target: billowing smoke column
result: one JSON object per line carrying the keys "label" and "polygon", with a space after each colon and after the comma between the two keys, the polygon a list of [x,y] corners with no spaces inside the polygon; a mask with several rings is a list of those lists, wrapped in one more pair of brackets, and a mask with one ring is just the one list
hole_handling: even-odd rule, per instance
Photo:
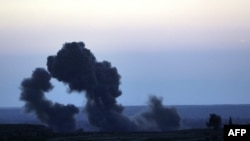
{"label": "billowing smoke column", "polygon": [[78,43],[75,42],[71,43],[65,43],[62,49],[58,51],[57,55],[53,56],[49,56],[47,59],[47,64],[48,70],[54,78],[67,84],[71,91],[79,91],[77,92],[86,91],[87,103],[85,109],[88,115],[89,122],[93,125],[97,127],[102,131],[132,131],[136,130],[135,124],[122,114],[123,108],[122,106],[117,104],[116,98],[121,95],[121,91],[119,90],[120,78],[116,68],[111,66],[109,62],[105,61],[101,62],[97,62],[95,56],[89,51],[91,50],[86,49],[84,43],[80,42]]}
{"label": "billowing smoke column", "polygon": [[160,131],[175,130],[179,128],[180,127],[181,119],[175,108],[168,108],[163,106],[162,103],[162,98],[159,98],[155,96],[150,96],[149,99],[149,107],[148,111],[146,111],[140,114],[139,116],[135,117],[135,121],[139,129],[139,130],[150,131]]}
{"label": "billowing smoke column", "polygon": [[65,106],[61,104],[57,103],[53,103],[47,99],[45,98],[44,93],[50,91],[53,87],[51,83],[50,82],[51,77],[50,75],[45,69],[41,68],[37,68],[33,73],[31,78],[24,79],[21,84],[21,89],[22,91],[20,99],[26,102],[25,104],[25,108],[26,112],[31,113],[29,112],[34,112],[39,120],[47,125],[56,131],[63,132],[73,131],[75,128],[75,121],[74,116],[77,112],[78,114],[78,109],[73,105],[67,105]]}
{"label": "billowing smoke column", "polygon": [[25,108],[27,112],[34,112],[41,121],[57,131],[71,131],[75,129],[75,122],[74,115],[78,113],[78,109],[73,105],[64,105],[56,103],[53,103],[45,98],[44,93],[48,92],[52,89],[52,85],[50,82],[51,77],[55,78],[60,81],[68,85],[70,92],[74,91],[86,93],[87,102],[85,108],[90,124],[96,127],[101,131],[141,131],[139,130],[150,131],[154,130],[161,131],[175,129],[179,128],[180,124],[180,118],[177,112],[174,108],[165,108],[162,104],[162,100],[154,96],[150,97],[149,107],[150,107],[149,111],[142,113],[133,120],[130,119],[122,114],[123,110],[123,107],[117,103],[116,98],[122,94],[119,88],[120,82],[120,76],[118,73],[116,68],[106,61],[98,62],[90,50],[86,48],[83,42],[74,42],[70,43],[65,43],[60,51],[58,51],[56,55],[47,57],[47,66],[48,72],[42,68],[37,68],[33,73],[32,77],[24,80],[21,85],[21,100],[26,101]]}

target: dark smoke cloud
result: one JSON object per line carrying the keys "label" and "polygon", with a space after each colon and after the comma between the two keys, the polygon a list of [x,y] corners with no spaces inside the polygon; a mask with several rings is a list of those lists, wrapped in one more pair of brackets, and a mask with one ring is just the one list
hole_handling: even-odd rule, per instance
{"label": "dark smoke cloud", "polygon": [[181,123],[181,119],[176,109],[172,107],[172,108],[163,107],[165,106],[162,103],[162,98],[159,98],[155,96],[150,96],[149,99],[149,107],[148,111],[146,111],[140,114],[139,116],[135,117],[135,121],[139,129],[140,130],[159,131],[175,130],[179,128],[180,128]]}
{"label": "dark smoke cloud", "polygon": [[86,49],[84,43],[80,42],[81,43],[72,42],[74,43],[65,43],[61,50],[59,51],[58,52],[56,56],[49,56],[47,59],[47,67],[52,76],[58,80],[68,84],[71,91],[72,90],[77,91],[79,92],[85,90],[90,91],[94,88],[97,83],[97,81],[95,77],[95,68],[96,60],[94,56],[90,51],[90,50]]}
{"label": "dark smoke cloud", "polygon": [[75,121],[74,116],[77,112],[78,114],[78,109],[73,105],[67,105],[65,106],[61,104],[55,103],[53,103],[45,98],[44,93],[44,92],[48,92],[53,88],[51,83],[50,82],[51,77],[50,75],[45,69],[41,68],[37,68],[33,73],[31,78],[24,79],[21,84],[21,89],[22,91],[20,99],[24,101],[25,101],[25,108],[26,112],[31,113],[29,112],[34,112],[39,120],[52,128],[56,131],[71,131],[76,128],[75,127]]}
{"label": "dark smoke cloud", "polygon": [[122,114],[123,108],[122,106],[117,104],[116,98],[121,95],[121,91],[119,90],[120,78],[116,68],[111,66],[109,62],[105,61],[101,62],[97,62],[95,56],[89,51],[91,50],[86,49],[84,43],[80,42],[75,42],[71,43],[65,43],[61,50],[58,51],[57,55],[53,56],[49,56],[47,60],[47,66],[49,71],[53,77],[69,85],[70,91],[79,91],[77,92],[86,91],[87,103],[85,109],[88,115],[89,122],[93,125],[97,127],[101,130],[108,131],[128,131],[135,130],[136,126],[126,117]]}
{"label": "dark smoke cloud", "polygon": [[73,105],[64,105],[56,103],[55,104],[45,98],[44,92],[48,92],[53,88],[50,82],[51,76],[61,82],[65,83],[69,88],[69,92],[75,91],[86,94],[87,102],[85,108],[88,118],[89,123],[97,128],[101,131],[131,131],[146,130],[148,131],[153,130],[162,131],[176,129],[180,126],[180,118],[177,112],[174,108],[165,108],[162,104],[162,100],[154,96],[150,97],[149,107],[149,111],[142,113],[133,120],[130,119],[123,114],[123,106],[118,104],[116,100],[122,93],[119,88],[121,78],[116,68],[112,66],[110,62],[106,61],[98,62],[89,49],[85,48],[85,44],[82,42],[74,42],[70,43],[65,43],[60,51],[58,51],[56,55],[48,56],[47,61],[47,68],[49,72],[42,68],[38,68],[33,72],[32,77],[24,80],[21,85],[22,87],[21,100],[26,101],[25,108],[28,112],[34,112],[40,120],[56,130],[61,131],[69,131],[75,129],[75,121],[74,116],[79,110]]}

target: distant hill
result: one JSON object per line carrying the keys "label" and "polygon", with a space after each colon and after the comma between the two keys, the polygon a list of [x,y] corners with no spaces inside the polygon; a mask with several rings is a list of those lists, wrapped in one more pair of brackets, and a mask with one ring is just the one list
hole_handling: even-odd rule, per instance
{"label": "distant hill", "polygon": [[[215,113],[221,116],[223,123],[227,123],[230,116],[231,116],[234,123],[246,124],[250,124],[250,104],[245,104],[247,105],[181,105],[176,105],[172,106],[175,107],[179,113],[182,119],[182,128],[186,129],[189,128],[202,128],[206,127],[205,124],[209,117],[210,112],[211,113]],[[35,115],[31,114],[25,114],[22,108],[0,108],[0,123],[13,123],[36,124],[41,124],[41,122],[37,119]],[[77,124],[77,128],[84,128],[84,130],[95,130],[95,128],[91,126],[88,122],[86,115],[84,112],[82,112],[77,115],[76,114]],[[124,113],[126,115],[131,118],[132,118],[141,112],[147,109],[147,106],[125,106]]]}
{"label": "distant hill", "polygon": [[[175,107],[183,119],[184,118],[191,118],[195,119],[200,118],[208,118],[210,113],[215,113],[219,115],[223,118],[227,118],[231,116],[233,118],[250,118],[250,104],[246,104],[242,105],[174,105],[170,107]],[[129,116],[132,116],[143,110],[147,108],[147,106],[126,106],[124,110],[124,113]]]}

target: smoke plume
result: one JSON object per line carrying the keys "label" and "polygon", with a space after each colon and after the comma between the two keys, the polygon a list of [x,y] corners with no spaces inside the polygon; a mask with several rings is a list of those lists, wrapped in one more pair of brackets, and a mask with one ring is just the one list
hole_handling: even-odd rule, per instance
{"label": "smoke plume", "polygon": [[85,109],[88,115],[89,122],[103,131],[126,131],[135,130],[136,126],[126,117],[122,113],[123,107],[117,104],[116,98],[121,95],[121,91],[119,90],[120,78],[116,68],[111,66],[109,62],[105,61],[101,62],[97,62],[95,56],[89,51],[91,50],[86,49],[84,43],[80,42],[81,43],[72,42],[74,43],[66,43],[61,50],[58,51],[57,55],[53,56],[49,56],[47,60],[47,65],[48,69],[52,76],[58,80],[68,84],[71,91],[79,91],[77,92],[85,91],[87,99],[87,104]]}
{"label": "smoke plume", "polygon": [[22,86],[21,100],[26,102],[25,107],[28,112],[35,112],[38,118],[43,122],[55,129],[71,130],[75,128],[75,121],[74,116],[79,110],[73,105],[64,105],[56,103],[54,104],[44,97],[44,92],[49,92],[52,88],[50,81],[51,77],[69,86],[69,93],[74,91],[86,94],[87,102],[85,106],[85,110],[90,124],[96,127],[101,131],[127,131],[150,130],[154,124],[156,130],[166,130],[179,128],[180,118],[175,109],[165,108],[162,104],[162,100],[154,96],[150,98],[150,102],[149,104],[150,110],[141,114],[134,120],[132,120],[123,114],[123,106],[117,103],[116,99],[123,94],[119,88],[121,78],[116,68],[112,66],[110,62],[106,61],[98,62],[89,49],[85,48],[85,44],[82,42],[74,42],[70,43],[65,43],[61,49],[54,55],[48,56],[47,61],[47,68],[48,72],[42,68],[37,68],[33,73],[32,77],[23,81]]}
{"label": "smoke plume", "polygon": [[26,112],[31,113],[29,112],[34,112],[39,120],[47,125],[56,131],[65,132],[71,131],[75,129],[75,121],[74,116],[77,112],[78,114],[78,109],[73,105],[67,105],[65,106],[61,104],[57,103],[53,103],[44,97],[44,92],[48,92],[52,89],[52,85],[50,82],[51,77],[47,71],[45,69],[41,68],[37,68],[33,73],[31,78],[24,79],[21,84],[21,89],[22,91],[20,99],[26,102],[25,104],[25,108]]}
{"label": "smoke plume", "polygon": [[180,128],[181,119],[176,109],[172,107],[168,108],[163,106],[162,103],[162,98],[159,98],[155,96],[150,96],[149,99],[149,108],[147,111],[143,112],[136,117],[135,116],[135,121],[137,124],[139,128],[139,130],[159,131],[175,130]]}

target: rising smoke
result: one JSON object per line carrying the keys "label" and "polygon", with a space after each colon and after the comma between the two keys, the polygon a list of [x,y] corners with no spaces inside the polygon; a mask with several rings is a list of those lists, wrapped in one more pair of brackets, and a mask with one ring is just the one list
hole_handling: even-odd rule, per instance
{"label": "rising smoke", "polygon": [[150,110],[141,114],[135,120],[131,120],[122,113],[123,109],[122,105],[118,104],[116,100],[122,93],[119,88],[121,78],[116,68],[111,65],[109,61],[98,62],[89,49],[85,48],[85,44],[82,42],[74,42],[70,43],[65,43],[60,51],[58,51],[56,55],[48,56],[47,61],[47,67],[49,74],[45,69],[39,68],[33,72],[32,78],[26,79],[22,82],[22,88],[21,99],[26,102],[25,107],[28,112],[35,112],[37,116],[41,121],[58,130],[58,128],[67,129],[71,130],[75,128],[75,124],[74,115],[79,112],[74,105],[69,105],[65,106],[57,103],[55,105],[44,97],[44,92],[47,92],[53,88],[49,80],[52,77],[68,85],[70,92],[75,91],[86,94],[87,101],[85,108],[90,124],[96,127],[101,131],[128,131],[151,130],[153,122],[157,130],[166,130],[179,128],[180,124],[180,118],[176,110],[174,109],[165,108],[162,104],[162,100],[156,97],[151,97],[149,105]]}
{"label": "rising smoke", "polygon": [[123,109],[124,108],[116,103],[116,98],[121,95],[121,91],[119,90],[120,78],[116,68],[111,66],[109,62],[105,61],[101,62],[97,62],[95,56],[89,51],[91,50],[86,49],[84,43],[78,43],[74,42],[72,43],[66,43],[61,50],[58,51],[57,55],[48,57],[47,66],[49,71],[53,77],[69,85],[70,91],[79,91],[77,92],[85,91],[87,99],[87,104],[85,109],[88,115],[89,122],[103,131],[126,131],[135,130],[135,125],[128,118],[121,114]]}
{"label": "rising smoke", "polygon": [[56,131],[62,132],[66,132],[71,131],[75,129],[75,121],[74,116],[77,112],[78,114],[78,109],[73,105],[65,105],[67,106],[57,103],[53,103],[44,97],[44,92],[49,92],[52,88],[52,84],[50,82],[51,77],[47,71],[45,69],[41,68],[37,68],[33,73],[31,78],[24,79],[21,84],[21,89],[22,91],[20,99],[26,102],[25,104],[25,108],[26,112],[31,113],[29,112],[34,112],[39,120],[47,125]]}
{"label": "rising smoke", "polygon": [[159,131],[163,131],[172,130],[178,129],[180,127],[181,119],[176,109],[172,107],[166,108],[162,103],[163,98],[159,98],[155,96],[150,96],[148,106],[149,104],[149,109],[146,111],[141,113],[137,116],[135,117],[135,121],[140,129],[139,130]]}

